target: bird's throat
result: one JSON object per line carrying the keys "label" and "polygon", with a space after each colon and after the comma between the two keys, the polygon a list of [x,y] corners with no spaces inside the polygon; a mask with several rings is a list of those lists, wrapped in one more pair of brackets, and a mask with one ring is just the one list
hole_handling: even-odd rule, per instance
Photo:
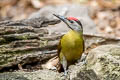
{"label": "bird's throat", "polygon": [[72,37],[70,38],[74,37],[72,38],[77,37],[82,37],[83,35],[82,31],[80,32],[74,30],[70,30],[66,35],[68,35]]}

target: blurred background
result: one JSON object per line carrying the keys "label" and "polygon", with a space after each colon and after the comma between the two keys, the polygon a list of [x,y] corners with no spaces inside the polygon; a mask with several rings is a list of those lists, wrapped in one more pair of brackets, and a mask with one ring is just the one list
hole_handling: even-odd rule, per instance
{"label": "blurred background", "polygon": [[96,28],[98,32],[104,35],[111,37],[119,37],[120,39],[120,0],[0,0],[0,21],[7,20],[20,20],[28,18],[31,14],[38,11],[46,6],[50,5],[54,5],[69,4],[67,3],[71,4],[75,4],[75,3],[89,7],[89,15],[90,17],[96,25]]}

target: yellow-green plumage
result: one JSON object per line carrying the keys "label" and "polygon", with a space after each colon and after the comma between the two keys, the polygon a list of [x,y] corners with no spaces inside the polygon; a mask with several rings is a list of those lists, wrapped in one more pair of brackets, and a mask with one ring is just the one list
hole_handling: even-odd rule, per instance
{"label": "yellow-green plumage", "polygon": [[66,24],[69,29],[70,27],[70,31],[62,37],[58,46],[58,54],[60,62],[64,70],[66,76],[67,72],[67,69],[69,65],[73,63],[77,60],[80,59],[84,50],[84,46],[83,33],[83,28],[81,23],[77,18],[71,17],[66,17],[54,14],[52,14],[61,20]]}
{"label": "yellow-green plumage", "polygon": [[[79,59],[81,58],[79,57],[81,57],[84,50],[84,42],[82,34],[82,32],[79,33],[79,32],[72,30],[71,29],[68,33],[63,36],[60,42],[59,47],[60,50],[58,50],[59,52],[58,51],[59,55],[59,56],[61,64],[67,66],[70,64],[71,64],[75,61]],[[68,65],[64,64],[64,60],[68,61],[67,62],[67,64]]]}

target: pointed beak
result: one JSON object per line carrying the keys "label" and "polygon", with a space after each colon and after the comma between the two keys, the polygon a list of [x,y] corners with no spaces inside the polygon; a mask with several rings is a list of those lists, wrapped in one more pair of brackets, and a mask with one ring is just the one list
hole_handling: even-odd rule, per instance
{"label": "pointed beak", "polygon": [[61,20],[65,23],[66,23],[67,26],[72,29],[72,27],[70,26],[66,17],[60,15],[52,14]]}
{"label": "pointed beak", "polygon": [[64,22],[66,21],[66,18],[64,16],[53,14],[55,16]]}

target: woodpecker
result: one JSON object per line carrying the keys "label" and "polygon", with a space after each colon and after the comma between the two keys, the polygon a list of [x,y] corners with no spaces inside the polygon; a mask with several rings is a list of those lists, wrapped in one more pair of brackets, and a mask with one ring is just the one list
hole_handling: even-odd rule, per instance
{"label": "woodpecker", "polygon": [[68,66],[74,63],[76,63],[74,62],[81,58],[82,54],[84,51],[84,45],[83,32],[83,28],[81,23],[77,18],[71,17],[65,17],[60,15],[52,14],[55,16],[66,24],[70,29],[65,35],[63,35],[59,43],[58,48],[58,55],[60,63],[62,66],[64,70],[64,74],[66,75],[67,74],[67,70]]}

